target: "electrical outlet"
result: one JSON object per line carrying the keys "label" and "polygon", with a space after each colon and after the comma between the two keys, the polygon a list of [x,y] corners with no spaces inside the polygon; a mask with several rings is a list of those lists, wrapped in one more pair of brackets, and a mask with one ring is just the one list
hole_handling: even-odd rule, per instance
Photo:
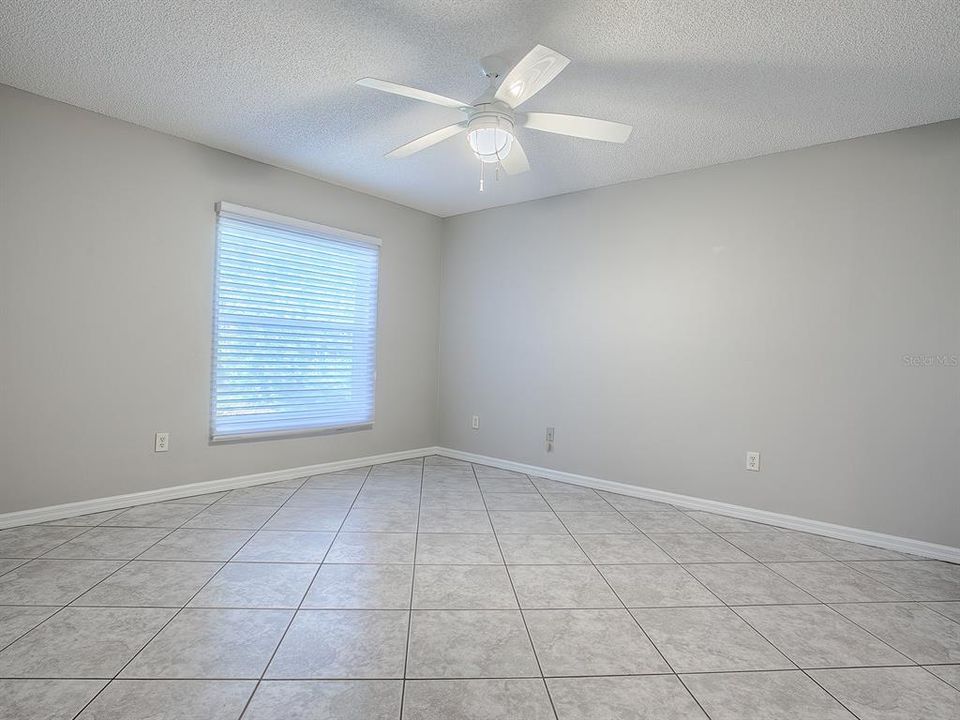
{"label": "electrical outlet", "polygon": [[746,470],[758,472],[760,471],[760,452],[756,451],[749,451],[746,455]]}
{"label": "electrical outlet", "polygon": [[555,427],[547,427],[545,435],[545,448],[547,453],[552,452],[554,448],[555,436]]}
{"label": "electrical outlet", "polygon": [[166,452],[169,448],[169,432],[157,432],[155,435],[155,452]]}
{"label": "electrical outlet", "polygon": [[473,430],[478,430],[480,426],[480,420],[478,415],[473,415],[472,417],[471,426]]}

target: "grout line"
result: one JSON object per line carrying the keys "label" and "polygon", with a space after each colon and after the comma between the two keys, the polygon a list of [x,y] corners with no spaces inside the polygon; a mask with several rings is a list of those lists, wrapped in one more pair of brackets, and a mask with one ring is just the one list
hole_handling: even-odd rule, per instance
{"label": "grout line", "polygon": [[[67,606],[74,609],[178,609],[182,607],[188,609],[225,610],[297,610],[297,605],[277,606],[237,605],[116,605],[92,604]],[[789,607],[795,606],[812,607],[822,603],[759,603],[730,605],[726,606],[721,601],[713,604],[657,605],[624,605],[627,610],[674,610],[714,608]],[[386,611],[404,610],[409,608],[397,607],[353,607],[331,606],[307,606],[300,609],[310,610],[365,611],[371,610]],[[549,606],[532,606],[521,609],[530,610],[601,610],[620,609],[619,606]],[[513,606],[507,607],[431,607],[412,608],[416,610],[447,611],[498,610],[496,611],[519,609]],[[458,564],[450,567],[474,567],[495,568],[504,566],[491,564]],[[51,608],[61,606],[53,605],[19,605],[0,605],[0,607]],[[583,564],[549,565],[545,567],[587,567]],[[393,565],[399,567],[413,567],[410,563]],[[421,565],[416,567],[437,567],[437,564]],[[922,663],[925,664],[959,664],[955,662],[945,663]],[[230,565],[235,566],[242,563],[231,562]],[[326,568],[336,565],[325,563]],[[842,603],[846,604],[866,604],[864,603]],[[911,665],[919,663],[911,661]]]}
{"label": "grout line", "polygon": [[[701,580],[691,573],[687,571],[689,575],[702,585],[705,589],[719,599],[727,609],[735,614],[738,619],[742,622],[749,627],[760,637],[779,653],[785,660],[793,665],[798,671],[803,673],[808,679],[814,682],[836,702],[842,707],[846,709],[855,717],[860,718],[856,715],[850,709],[831,693],[830,693],[818,683],[802,668],[791,658],[788,656],[768,638],[738,613],[727,603],[715,593],[712,592],[709,587],[706,586]],[[770,568],[763,562],[754,558],[759,565],[766,568],[772,572],[776,572],[771,568]],[[693,695],[681,676],[680,680],[691,695]],[[794,586],[804,592],[802,588],[791,582]],[[745,551],[738,547],[742,551],[749,555],[750,554]],[[786,578],[782,578],[789,582]],[[775,573],[778,575],[779,577],[779,573]],[[740,607],[739,605],[734,607]],[[697,701],[699,705],[699,700],[697,700]],[[690,564],[695,564],[694,562]]]}
{"label": "grout line", "polygon": [[[796,587],[803,592],[817,600],[817,603],[803,603],[805,605],[822,605],[826,606],[826,604],[798,585],[779,573],[777,573],[775,569],[768,566],[766,562],[784,562],[782,561],[769,561],[765,562],[760,560],[722,535],[719,531],[715,531],[704,524],[700,523],[702,525],[713,534],[719,537],[753,559],[757,563],[769,570]],[[824,688],[818,683],[807,673],[805,669],[800,667],[769,639],[762,633],[738,613],[737,614],[734,609],[736,616],[775,649],[779,652],[781,656],[796,667],[797,669],[823,689],[831,697],[843,707],[847,706],[842,703],[831,693]],[[726,608],[731,610],[735,607],[753,607],[776,606],[780,606],[798,604],[802,603],[774,604],[754,605],[741,605],[731,606],[724,601],[717,595],[710,590],[703,582],[683,566],[687,564],[712,564],[710,563],[681,563],[678,559],[677,563],[682,568],[708,592],[719,600]],[[682,677],[678,676],[678,678],[690,694],[699,705],[699,701],[688,688]],[[883,641],[881,639],[874,635],[874,637],[884,643],[894,651],[904,657],[908,657],[907,656]],[[630,522],[643,534],[645,534],[641,528],[631,521]],[[846,618],[842,614],[831,608],[835,612],[841,617],[847,620],[850,618]],[[653,538],[647,537],[659,547],[659,545]],[[681,509],[681,511],[685,516],[690,517],[687,513]],[[830,556],[826,556],[831,558],[830,562],[837,562]],[[699,522],[696,518],[690,518],[692,520]],[[909,665],[907,666],[894,666],[897,667],[910,667]],[[701,709],[706,713],[706,711],[701,705]],[[617,510],[622,515],[624,514],[618,509]],[[795,562],[807,562],[805,561],[792,561]],[[652,643],[656,646],[652,639],[650,639]],[[732,672],[743,672],[741,671],[729,671]],[[662,546],[661,549],[667,552]],[[823,563],[828,561],[819,561]],[[685,673],[689,675],[693,673]],[[661,534],[668,534],[666,533],[658,533]],[[721,564],[719,563],[711,563],[714,564]],[[629,522],[629,518],[626,518]],[[774,528],[778,530],[780,528]],[[637,625],[640,625],[639,621]],[[911,658],[907,658],[908,659],[912,660]],[[803,544],[801,539],[801,544]],[[665,662],[666,658],[664,658]],[[851,710],[851,714],[853,714]]]}
{"label": "grout line", "polygon": [[[140,648],[128,661],[124,663],[113,677],[108,681],[106,685],[91,698],[74,716],[74,720],[82,714],[111,683],[118,678],[121,673],[135,660],[152,641],[158,637],[160,633],[172,623],[198,594],[226,567],[230,560],[238,554],[249,542],[256,535],[257,531],[253,531],[250,535],[231,556],[228,560],[222,563],[220,568],[208,578],[186,602],[185,604],[178,609],[173,614]],[[178,529],[182,528],[183,524],[181,526],[173,530],[141,553],[141,555],[171,535]],[[229,491],[205,508],[208,508],[227,497],[231,491]],[[276,514],[283,505],[281,505],[267,518],[261,526],[262,527]],[[202,509],[191,518],[203,511]],[[184,523],[188,522],[189,520],[184,521]],[[249,703],[249,697],[247,702]]]}
{"label": "grout line", "polygon": [[[20,569],[29,562],[39,561],[122,562],[134,561],[146,563],[161,562],[195,563],[226,562],[226,560],[209,560],[189,558],[147,558],[140,556],[133,558],[80,557],[65,558],[39,556],[31,558],[20,557],[0,559],[21,561],[20,565],[11,568],[0,576]],[[721,565],[818,564],[836,564],[838,561],[770,561],[762,562],[753,560],[739,561],[707,561],[677,562],[671,558],[667,560],[639,562],[615,562],[599,563],[605,565]],[[231,532],[322,534],[333,534],[337,530],[259,529],[224,529]],[[960,594],[957,598],[913,599],[905,596],[900,600],[877,601],[856,601],[861,602],[895,602],[940,603],[960,601]],[[316,564],[316,561],[291,560],[266,560],[242,559],[229,562],[252,564],[263,563]],[[414,535],[413,531],[342,531],[347,535],[371,534],[376,535]],[[575,533],[576,537],[591,536],[616,535],[623,537],[643,535],[655,543],[653,539],[639,531],[635,533]],[[474,532],[462,533],[446,531],[442,532],[421,532],[420,535],[479,535],[490,536],[494,533],[482,533]],[[551,533],[503,532],[497,534],[501,536],[534,535],[550,535],[562,537],[570,533]],[[408,562],[351,562],[327,561],[327,564],[411,564]],[[507,565],[567,565],[576,563],[538,562],[512,562]],[[150,528],[177,530],[219,530],[222,528]],[[481,563],[420,563],[441,565],[485,564]]]}
{"label": "grout line", "polygon": [[[732,612],[744,623],[762,638],[781,655],[785,659],[792,664],[810,680],[815,683],[835,701],[842,707],[846,709],[855,717],[859,717],[849,708],[819,683],[803,668],[802,668],[794,661],[782,650],[739,613],[732,608],[737,607],[745,607],[743,606],[731,606],[716,594],[711,591],[701,580],[687,570],[687,572],[709,592],[719,599],[726,608]],[[766,562],[778,562],[776,561],[769,561],[765,562],[760,560],[745,550],[723,536],[719,533],[715,533],[726,541],[752,558],[761,566],[774,573],[818,601],[817,603],[811,603],[805,605],[811,605],[815,604],[824,605],[824,603],[792,581],[778,573],[775,569],[768,566]],[[902,655],[895,648],[891,648],[896,652]],[[779,606],[783,606],[786,604],[780,604]],[[698,564],[696,563],[686,563],[689,564]],[[679,679],[683,682],[682,678]]]}
{"label": "grout line", "polygon": [[[257,681],[238,717],[239,720],[246,712],[286,636],[289,630],[300,611],[304,601],[317,577],[325,559],[333,547],[346,520],[374,467],[370,466],[355,493],[353,501],[343,518],[338,529],[335,533],[316,568],[310,581],[306,586],[297,607],[291,614],[290,618],[270,656],[265,664]],[[307,480],[305,477],[304,481],[264,523],[265,526],[281,508],[285,507],[292,497],[300,490]],[[237,552],[239,553],[247,542]]]}
{"label": "grout line", "polygon": [[[586,675],[586,676],[548,676],[544,675],[524,616],[524,608],[520,607],[520,602],[510,571],[511,566],[533,565],[583,567],[589,564],[598,572],[619,602],[622,609],[625,609],[643,633],[643,628],[627,607],[620,596],[600,570],[603,565],[677,565],[715,596],[721,605],[711,605],[711,606],[674,606],[679,608],[689,608],[689,607],[725,607],[733,612],[743,622],[779,652],[781,650],[736,611],[740,607],[779,607],[797,605],[810,607],[817,604],[827,607],[845,621],[849,622],[910,661],[909,664],[879,665],[878,666],[839,666],[826,668],[797,668],[797,670],[724,670],[724,671],[715,671],[719,673],[746,673],[746,672],[801,672],[843,707],[847,707],[821,685],[807,672],[809,670],[877,669],[876,668],[911,668],[911,667],[921,667],[949,687],[953,686],[937,676],[924,665],[912,660],[895,647],[840,612],[833,605],[860,604],[861,605],[909,604],[927,609],[955,623],[954,619],[941,614],[935,609],[924,603],[936,603],[937,601],[919,601],[905,598],[901,600],[880,600],[880,601],[844,601],[844,602],[827,603],[814,597],[815,603],[755,603],[755,604],[730,605],[717,596],[698,578],[695,576],[684,565],[725,565],[747,564],[753,566],[755,564],[767,569],[803,592],[808,592],[767,564],[790,563],[838,563],[881,585],[898,592],[884,581],[875,579],[857,567],[857,562],[883,562],[924,561],[931,562],[923,559],[915,559],[910,557],[880,560],[843,560],[833,556],[831,553],[820,551],[828,559],[816,560],[769,560],[761,561],[726,538],[722,532],[714,531],[693,517],[688,518],[705,527],[703,532],[698,531],[694,533],[654,533],[656,535],[701,535],[708,533],[720,538],[752,559],[748,561],[736,561],[736,562],[701,562],[701,561],[671,563],[601,563],[599,566],[584,552],[576,535],[570,532],[560,513],[551,506],[544,493],[528,476],[516,475],[524,477],[533,486],[534,490],[548,504],[549,512],[555,516],[564,528],[565,535],[556,534],[557,537],[571,537],[589,562],[574,565],[564,563],[505,563],[499,536],[502,533],[492,532],[501,556],[501,564],[480,564],[488,567],[505,567],[529,641],[540,671],[544,686],[553,708],[553,700],[547,686],[546,677],[621,677],[621,675],[606,675],[606,676]],[[108,681],[100,691],[81,709],[81,712],[93,702],[189,604],[229,563],[243,564],[244,561],[235,561],[234,558],[260,532],[273,532],[262,529],[284,507],[297,507],[306,511],[321,509],[322,505],[308,505],[309,506],[289,505],[291,499],[303,488],[308,480],[304,477],[296,487],[291,489],[290,481],[282,481],[282,489],[291,489],[291,494],[278,507],[223,502],[230,495],[230,491],[226,491],[214,501],[206,504],[199,503],[178,503],[183,505],[194,505],[198,510],[181,522],[180,525],[172,528],[149,526],[104,525],[120,517],[132,508],[124,508],[94,526],[57,525],[53,523],[41,523],[34,527],[68,527],[81,530],[80,533],[51,548],[39,556],[30,558],[11,558],[26,561],[11,568],[0,575],[5,575],[34,561],[81,560],[77,558],[51,558],[46,555],[102,526],[110,529],[124,530],[124,529],[145,528],[151,530],[166,530],[167,532],[142,551],[141,555],[160,543],[179,529],[229,530],[228,528],[185,528],[186,523],[190,522],[200,514],[218,504],[219,506],[237,507],[237,508],[272,508],[270,516],[257,529],[252,530],[251,534],[231,556],[228,560],[175,560],[175,559],[143,559],[142,562],[199,562],[209,564],[216,562],[221,566],[208,578],[183,606],[113,606],[113,605],[78,606],[72,604],[130,564],[140,560],[140,555],[130,559],[91,558],[93,561],[118,562],[122,564],[65,605],[59,606],[59,609],[6,645],[5,648],[15,643],[66,608],[92,608],[93,607],[141,609],[150,607],[163,607],[163,609],[177,610],[140,648],[120,669],[112,678],[102,678]],[[338,529],[333,533],[333,537],[319,563],[287,562],[287,561],[247,561],[249,564],[277,563],[276,564],[309,564],[317,567],[296,608],[269,608],[269,609],[292,611],[290,619],[243,709],[245,712],[256,690],[264,679],[264,676],[298,613],[303,608],[303,603],[322,565],[358,564],[358,565],[368,565],[368,564],[408,565],[409,563],[327,563],[326,559],[342,530],[349,514],[355,507],[360,507],[356,503],[375,466],[368,467],[363,479],[354,494],[353,501],[342,519]],[[413,593],[414,593],[417,564],[417,547],[419,542],[420,531],[420,515],[423,508],[425,474],[427,468],[424,458],[420,458],[420,499],[419,496],[417,530],[413,533],[390,533],[391,534],[413,534],[415,538],[414,558],[412,566],[413,577],[411,578],[410,606],[408,610],[407,650],[404,658],[403,689],[406,683],[406,663],[409,655],[413,606]],[[664,549],[635,523],[626,517],[625,512],[615,507],[599,492],[591,489],[584,489],[584,491],[594,493],[611,507],[612,511],[619,515],[636,528],[638,535],[645,538],[662,550]],[[676,672],[650,637],[645,632],[644,635],[664,660],[671,673],[635,673],[622,676],[675,675],[699,705],[699,702],[688,689],[681,676]],[[486,495],[479,483],[475,464],[463,462],[470,467],[474,480],[479,490],[487,517],[492,526],[491,512],[486,502]],[[424,563],[424,565],[477,565],[477,563]],[[330,535],[330,531],[297,531],[297,530],[279,530],[274,532],[309,532]],[[595,512],[606,513],[610,511],[590,509],[590,510],[570,510],[563,513]],[[222,606],[209,609],[250,609],[251,610],[267,610],[261,607],[230,608]],[[328,608],[337,610],[368,610],[372,608]],[[927,663],[926,666],[952,665],[956,663]],[[159,501],[151,504],[177,504],[177,501]],[[401,720],[403,715],[403,690],[401,691],[401,707],[400,707]],[[607,535],[612,533],[580,533],[580,535]],[[57,607],[57,605],[30,605],[25,607]],[[788,533],[790,532],[770,525],[771,530]],[[685,673],[686,675],[714,674],[713,672]],[[676,509],[687,517],[689,513],[678,506]],[[424,678],[424,679],[451,680],[460,678]],[[251,532],[251,528],[237,529],[237,531]],[[371,510],[387,510],[375,505]],[[479,608],[457,608],[458,610],[474,610]],[[478,534],[478,533],[453,533],[462,535]],[[138,679],[170,679],[170,678],[138,678]],[[545,608],[551,610],[560,610],[564,608]],[[505,535],[530,533],[503,533]],[[571,609],[585,610],[591,608],[571,608]],[[510,509],[500,510],[500,512],[510,512]],[[803,538],[796,539],[803,545]],[[255,487],[271,487],[272,484]],[[624,536],[633,536],[634,533],[624,534]],[[796,665],[791,659],[784,656],[790,662]],[[462,679],[484,679],[484,678],[462,678]],[[526,608],[527,610],[539,609],[539,608]],[[236,679],[254,679],[254,678],[236,678]],[[442,471],[443,465],[437,466]],[[479,533],[486,536],[490,533]],[[287,678],[278,681],[292,680]],[[214,678],[200,678],[200,679],[214,679]],[[398,678],[384,678],[394,680]],[[746,532],[746,531],[734,531],[734,532]],[[554,714],[557,712],[554,706]],[[315,678],[304,678],[304,679],[315,679]],[[133,507],[143,507],[143,506],[133,506]]]}
{"label": "grout line", "polygon": [[[559,716],[542,668],[541,662],[527,624],[515,585],[500,544],[499,536],[496,532],[490,512],[476,472],[476,465],[470,462],[470,467],[479,491],[494,537],[503,564],[502,566],[510,584],[517,606],[517,610],[521,618],[527,636],[531,651],[537,664],[542,684],[555,718],[559,720]],[[529,483],[530,478],[524,475]]]}
{"label": "grout line", "polygon": [[409,658],[412,623],[413,601],[417,570],[416,560],[419,543],[420,516],[422,511],[422,503],[425,468],[425,458],[421,458],[421,466],[417,512],[417,527],[414,540],[414,555],[411,570],[411,582],[408,615],[408,623],[401,681],[401,691],[399,713],[399,720],[403,719],[406,686],[407,682],[407,666]]}
{"label": "grout line", "polygon": [[[96,558],[91,561],[112,562],[118,562],[122,564],[65,604],[60,606],[56,611],[8,643],[0,646],[1,652],[55,616],[68,607],[74,607],[72,604],[105,581],[131,564],[137,557],[129,559],[118,558],[120,559]],[[44,557],[50,552],[71,542],[93,530],[101,527],[103,522],[107,522],[127,511],[123,510],[110,517],[105,519],[98,525],[90,526],[84,531],[38,556],[29,560],[14,568],[10,571],[23,567],[29,563],[36,561],[51,561],[55,560],[66,561],[73,561],[77,558],[56,558]],[[152,528],[157,530],[164,529],[169,531],[141,552],[145,552],[171,535],[177,528]],[[55,607],[55,605],[39,607]],[[43,527],[42,523],[36,527]],[[183,521],[186,522],[194,516]]]}
{"label": "grout line", "polygon": [[[596,678],[693,676],[800,673],[805,673],[804,668],[782,668],[778,669],[705,670],[678,673],[671,671],[634,673],[578,674],[544,675],[544,679]],[[305,675],[297,677],[271,678],[262,681],[269,683],[298,682],[381,681],[401,682],[401,678],[394,676],[322,676]],[[182,681],[258,681],[258,676],[204,676],[200,677],[154,677],[116,678],[116,682],[153,681],[175,682]],[[413,681],[513,680],[536,680],[541,678],[531,675],[498,675],[494,676],[430,676],[409,678]],[[863,666],[829,666],[806,668],[810,671],[880,670],[914,670],[927,669],[923,666],[883,665]],[[110,681],[115,680],[110,676],[91,677],[39,676],[0,676],[0,680],[87,680]],[[930,667],[954,667],[956,663],[939,663]]]}
{"label": "grout line", "polygon": [[[622,608],[637,627],[642,635],[657,653],[676,679],[680,683],[707,718],[710,717],[706,710],[689,689],[686,684],[666,657],[650,636],[644,630],[641,624],[626,605],[613,586],[585,551],[576,536],[570,531],[570,536],[590,562],[594,570],[601,578],[620,603]],[[615,513],[637,530],[640,534],[644,535],[637,526],[633,523],[618,509],[608,503]],[[560,521],[569,532],[569,528],[558,515]],[[541,494],[540,488],[535,485]]]}
{"label": "grout line", "polygon": [[839,705],[848,711],[852,715],[859,720],[860,720],[861,716],[856,714],[853,709],[844,703],[805,670],[801,669],[801,671],[809,680],[815,684],[824,692],[834,700]]}
{"label": "grout line", "polygon": [[[897,589],[887,582],[876,578],[856,566],[853,561],[848,560],[846,561],[837,560],[840,564],[873,581],[889,589],[899,595],[902,595]],[[910,599],[903,595],[904,601],[911,601]],[[859,561],[862,562],[878,562],[876,561]]]}
{"label": "grout line", "polygon": [[[778,606],[807,605],[818,605],[828,608],[845,621],[850,623],[867,633],[903,657],[909,660],[913,664],[906,667],[921,665],[917,661],[870,630],[837,610],[833,605],[847,605],[851,604],[860,605],[869,604],[873,605],[890,604],[912,604],[920,606],[919,602],[904,600],[878,601],[848,601],[834,602],[822,601],[811,592],[806,590],[793,581],[765,563],[760,563],[766,568],[818,601],[817,603],[783,603]],[[734,607],[747,607],[741,604]],[[868,579],[872,578],[864,574]]]}
{"label": "grout line", "polygon": [[956,619],[945,614],[939,609],[935,607],[929,607],[932,605],[937,605],[941,603],[946,603],[957,602],[955,601],[911,601],[929,609],[941,616],[956,623],[960,624],[960,620]]}
{"label": "grout line", "polygon": [[[725,603],[718,598],[718,602],[709,604],[653,605],[625,604],[627,610],[679,610],[697,608],[712,608],[727,607],[731,609],[742,608],[792,607],[796,606],[809,607],[823,605],[830,607],[834,605],[921,605],[915,602],[886,601],[829,603],[809,602]],[[98,604],[61,606],[56,604],[42,603],[38,604],[4,603],[0,607],[45,608],[98,609],[174,609],[185,607],[192,609],[271,610],[295,610],[297,605],[277,606],[243,605],[142,605]],[[401,607],[355,607],[330,605],[302,607],[306,610],[330,610],[357,611],[372,610],[391,611],[409,609]],[[564,607],[552,606],[532,606],[523,609],[532,610],[600,610],[617,609],[610,606],[580,606]],[[508,610],[517,608],[492,608],[460,606],[456,607],[433,607],[413,608],[419,610],[444,611],[485,610]],[[500,564],[461,563],[457,564],[435,563],[426,564],[420,563],[417,567],[449,566],[454,567],[501,567]],[[585,567],[587,564],[532,564],[532,566],[559,567]],[[911,660],[911,665],[959,664],[955,662],[927,662]],[[230,561],[231,566],[250,564],[267,564],[284,565],[293,563],[278,562],[272,563],[247,563]],[[413,567],[412,563],[392,563],[398,567]],[[328,567],[334,567],[340,564],[324,563]],[[597,568],[615,566],[611,564],[603,564]],[[303,565],[316,565],[319,563],[296,563]],[[845,620],[856,623],[840,613]],[[951,622],[956,622],[945,616],[941,617]],[[222,565],[228,564],[217,561]]]}
{"label": "grout line", "polygon": [[[846,709],[855,717],[860,718],[849,708],[813,678],[805,669],[801,667],[772,641],[732,607],[742,607],[740,606],[731,606],[717,596],[728,610],[734,613],[742,622],[753,630],[757,635],[765,640],[768,644],[779,652],[786,660],[792,664],[810,680],[816,684],[825,692],[837,703],[842,707]],[[756,561],[762,566],[781,577],[773,568],[768,567],[765,562]],[[789,582],[802,591],[807,592],[785,577],[783,579]],[[703,582],[696,578],[702,585],[706,586]],[[824,603],[816,603],[822,605]]]}

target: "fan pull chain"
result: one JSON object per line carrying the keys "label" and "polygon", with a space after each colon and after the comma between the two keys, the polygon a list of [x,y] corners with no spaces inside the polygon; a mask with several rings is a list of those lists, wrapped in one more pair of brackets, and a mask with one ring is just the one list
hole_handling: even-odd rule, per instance
{"label": "fan pull chain", "polygon": [[479,191],[482,192],[484,191],[484,165],[486,164],[481,161],[480,164],[480,176]]}

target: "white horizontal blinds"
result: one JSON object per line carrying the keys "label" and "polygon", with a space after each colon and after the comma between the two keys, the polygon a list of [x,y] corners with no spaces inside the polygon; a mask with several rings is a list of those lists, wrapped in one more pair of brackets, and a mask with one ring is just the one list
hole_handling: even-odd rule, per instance
{"label": "white horizontal blinds", "polygon": [[212,435],[214,439],[269,433],[281,434],[365,425],[373,422],[379,245],[348,239],[339,239],[331,233],[283,223],[263,214],[249,216],[221,208],[218,218],[217,269],[215,308]]}

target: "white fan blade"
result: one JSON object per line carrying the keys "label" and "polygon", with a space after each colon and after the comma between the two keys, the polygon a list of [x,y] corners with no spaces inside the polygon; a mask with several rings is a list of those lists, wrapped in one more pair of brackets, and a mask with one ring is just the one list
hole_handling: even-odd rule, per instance
{"label": "white fan blade", "polygon": [[530,167],[524,151],[518,140],[514,138],[510,151],[506,157],[501,161],[501,165],[504,171],[509,175],[516,175],[528,171]]}
{"label": "white fan blade", "polygon": [[537,45],[507,73],[496,93],[495,98],[514,108],[527,100],[553,80],[566,66],[571,61],[561,54],[542,45]]}
{"label": "white fan blade", "polygon": [[466,130],[466,123],[457,123],[437,130],[403,145],[388,153],[386,157],[397,158],[403,158],[425,149]]}
{"label": "white fan blade", "polygon": [[618,143],[623,143],[628,139],[632,131],[632,126],[615,122],[585,117],[562,114],[533,112],[526,114],[521,123],[522,127],[553,133],[595,140]]}
{"label": "white fan blade", "polygon": [[411,87],[387,81],[370,78],[364,78],[356,81],[356,84],[377,90],[410,98],[455,109],[470,108],[469,104],[437,94]]}

